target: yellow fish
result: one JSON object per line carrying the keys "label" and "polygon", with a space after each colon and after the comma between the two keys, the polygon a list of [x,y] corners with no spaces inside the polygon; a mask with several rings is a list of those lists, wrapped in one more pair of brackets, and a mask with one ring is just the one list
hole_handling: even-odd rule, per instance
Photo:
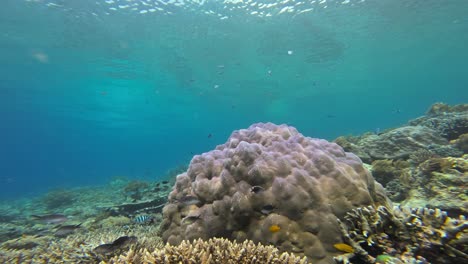
{"label": "yellow fish", "polygon": [[348,253],[353,253],[354,251],[353,247],[350,246],[350,245],[343,243],[338,243],[333,245],[337,250]]}
{"label": "yellow fish", "polygon": [[280,226],[276,225],[272,225],[269,227],[269,231],[272,233],[275,233],[281,230]]}

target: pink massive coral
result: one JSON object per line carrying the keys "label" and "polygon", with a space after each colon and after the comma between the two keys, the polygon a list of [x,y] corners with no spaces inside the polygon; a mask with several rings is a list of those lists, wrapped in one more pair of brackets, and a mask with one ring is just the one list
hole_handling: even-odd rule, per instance
{"label": "pink massive coral", "polygon": [[233,132],[228,141],[214,150],[194,157],[187,171],[177,176],[177,180],[173,190],[169,196],[169,202],[163,209],[163,222],[161,228],[163,239],[172,244],[179,244],[183,239],[193,240],[199,238],[223,237],[240,241],[248,239],[266,244],[273,244],[281,250],[305,255],[316,263],[332,263],[332,257],[338,253],[332,245],[341,242],[341,234],[336,219],[344,216],[346,212],[356,207],[381,204],[386,204],[387,200],[380,185],[376,184],[371,175],[363,166],[359,158],[351,153],[347,153],[337,144],[318,139],[306,138],[294,128],[286,125],[277,125],[270,123],[257,123],[248,128]]}

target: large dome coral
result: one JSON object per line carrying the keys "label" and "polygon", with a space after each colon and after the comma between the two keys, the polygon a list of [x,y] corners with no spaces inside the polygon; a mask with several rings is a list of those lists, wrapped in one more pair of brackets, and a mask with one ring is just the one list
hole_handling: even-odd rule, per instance
{"label": "large dome coral", "polygon": [[305,137],[294,128],[286,125],[277,125],[270,123],[257,123],[248,128],[233,132],[228,141],[214,150],[194,157],[187,171],[177,176],[177,180],[173,190],[170,194],[168,203],[163,210],[163,222],[161,228],[163,239],[171,244],[179,244],[183,240],[208,239],[214,237],[222,237],[239,241],[250,240],[276,246],[281,250],[307,256],[315,263],[333,263],[332,256],[339,254],[333,245],[341,242],[341,235],[336,219],[341,218],[350,210],[362,206],[386,204],[387,200],[380,185],[376,184],[370,173],[364,168],[360,159],[352,153],[347,153],[338,145],[324,140]]}

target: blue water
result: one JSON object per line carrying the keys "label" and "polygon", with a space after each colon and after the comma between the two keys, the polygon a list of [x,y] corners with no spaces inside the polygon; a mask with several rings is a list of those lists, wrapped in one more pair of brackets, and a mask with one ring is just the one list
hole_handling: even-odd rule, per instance
{"label": "blue water", "polygon": [[220,1],[147,1],[57,0],[46,1],[2,0],[0,13],[0,198],[5,199],[41,193],[53,188],[103,184],[118,176],[156,180],[168,170],[189,161],[194,154],[208,151],[225,142],[231,132],[257,122],[286,123],[297,127],[304,135],[332,140],[341,135],[355,134],[398,126],[413,118],[423,115],[431,104],[440,101],[452,104],[468,102],[468,51],[465,46],[468,41],[468,0],[378,0],[356,1],[251,1],[244,3],[224,3]]}

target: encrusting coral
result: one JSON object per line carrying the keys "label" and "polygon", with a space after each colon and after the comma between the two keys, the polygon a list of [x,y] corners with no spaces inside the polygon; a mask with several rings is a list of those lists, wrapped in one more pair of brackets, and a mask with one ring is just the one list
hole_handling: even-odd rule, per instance
{"label": "encrusting coral", "polygon": [[398,260],[402,263],[467,263],[468,257],[466,253],[468,249],[468,222],[463,215],[453,218],[448,217],[447,212],[437,209],[396,207],[391,209],[381,206],[377,208],[370,206],[354,209],[347,214],[343,221],[338,220],[345,242],[353,247],[353,251],[334,258],[340,263],[354,263],[359,260],[365,263],[375,263],[377,256],[387,255]]}
{"label": "encrusting coral", "polygon": [[468,195],[467,191],[468,185],[468,154],[458,158],[451,157],[441,158],[432,158],[420,164],[414,172],[409,187],[410,187],[406,198],[401,204],[412,207],[429,207],[442,209],[448,211],[451,215],[456,214],[468,214]]}
{"label": "encrusting coral", "polygon": [[106,262],[100,262],[103,264],[150,263],[167,264],[179,263],[190,264],[208,264],[212,263],[235,264],[304,264],[308,262],[305,257],[301,258],[287,253],[280,253],[279,250],[271,246],[264,246],[260,244],[256,244],[251,241],[245,241],[241,243],[232,242],[228,240],[220,238],[213,238],[206,241],[199,239],[192,242],[184,241],[177,246],[166,245],[164,248],[156,250],[152,252],[145,249],[136,250],[132,249],[124,254],[115,257]]}
{"label": "encrusting coral", "polygon": [[[175,186],[169,197],[169,201],[163,210],[163,220],[161,227],[163,240],[175,245],[185,240],[208,239],[214,237],[222,237],[238,241],[250,240],[277,247],[283,252],[293,252],[302,256],[307,256],[313,263],[333,263],[332,257],[338,253],[333,245],[341,241],[341,235],[334,219],[345,215],[347,211],[360,206],[377,205],[387,205],[388,201],[381,186],[375,183],[373,178],[357,156],[346,152],[337,144],[318,139],[306,138],[291,126],[259,123],[233,133],[226,143],[209,152],[194,157],[186,173],[178,175]],[[184,203],[188,200],[194,202]]]}
{"label": "encrusting coral", "polygon": [[450,144],[454,145],[454,146],[462,151],[466,154],[468,153],[468,133],[467,133],[460,135],[458,138],[450,141]]}

